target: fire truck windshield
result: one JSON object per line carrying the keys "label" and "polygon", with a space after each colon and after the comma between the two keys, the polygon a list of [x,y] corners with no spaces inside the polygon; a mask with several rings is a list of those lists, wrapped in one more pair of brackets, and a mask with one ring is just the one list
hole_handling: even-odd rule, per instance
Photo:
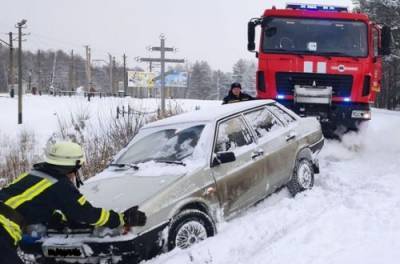
{"label": "fire truck windshield", "polygon": [[338,20],[316,19],[296,18],[266,17],[263,21],[263,28],[262,51],[266,53],[312,54],[327,56],[336,56],[365,57],[368,55],[367,34],[367,26],[364,22]]}

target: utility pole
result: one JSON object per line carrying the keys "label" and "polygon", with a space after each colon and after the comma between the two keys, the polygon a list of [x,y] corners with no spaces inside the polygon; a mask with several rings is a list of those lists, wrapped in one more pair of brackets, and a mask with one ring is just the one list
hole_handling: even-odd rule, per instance
{"label": "utility pole", "polygon": [[118,91],[116,83],[116,79],[114,75],[114,71],[116,68],[116,63],[115,56],[113,56],[112,59],[112,86],[113,92],[116,96],[118,92]]}
{"label": "utility pole", "polygon": [[75,73],[74,56],[74,52],[75,51],[71,50],[71,59],[70,64],[69,81],[69,89],[70,91],[74,91],[75,87]]}
{"label": "utility pole", "polygon": [[32,92],[31,82],[32,80],[32,70],[33,69],[29,70],[28,77],[28,91],[31,91]]}
{"label": "utility pole", "polygon": [[123,78],[124,90],[124,94],[125,98],[127,95],[127,91],[128,83],[127,76],[126,61],[127,57],[124,53],[123,55]]}
{"label": "utility pole", "polygon": [[9,61],[8,82],[10,97],[13,98],[15,93],[14,88],[14,64],[13,45],[13,39],[12,32],[9,32],[9,42],[3,41],[5,40],[0,39],[0,45],[2,43],[9,47]]}
{"label": "utility pole", "polygon": [[217,96],[217,100],[220,100],[220,71],[218,70],[216,74],[217,74],[216,78],[217,80],[216,79]]}
{"label": "utility pole", "polygon": [[160,47],[150,47],[151,51],[160,51],[161,55],[160,58],[140,58],[138,59],[142,62],[160,62],[161,64],[161,72],[160,76],[161,84],[161,115],[165,117],[165,63],[184,63],[184,59],[166,59],[165,56],[165,52],[172,52],[176,50],[175,48],[169,47],[165,47],[165,37],[162,33],[160,36]]}
{"label": "utility pole", "polygon": [[11,32],[9,32],[9,61],[10,59],[9,68],[9,78],[10,92],[11,98],[13,98],[15,94],[14,85],[14,79],[15,81],[14,74],[14,64],[13,45],[13,33]]}
{"label": "utility pole", "polygon": [[112,94],[114,93],[113,84],[113,58],[111,54],[109,53],[108,52],[109,58],[109,77],[110,85],[109,83],[110,87],[110,93]]}
{"label": "utility pole", "polygon": [[54,97],[55,95],[56,97],[56,89],[54,85],[55,75],[56,69],[57,55],[57,51],[55,51],[53,61],[53,67],[52,71],[51,80],[50,89],[52,89]]}
{"label": "utility pole", "polygon": [[86,89],[89,94],[90,91],[92,86],[91,71],[91,51],[89,46],[87,45],[85,46],[86,50],[86,71],[87,83],[87,87]]}
{"label": "utility pole", "polygon": [[41,84],[41,61],[40,57],[41,55],[40,50],[38,50],[37,55],[37,64],[38,68],[37,72],[38,76],[38,93],[41,94],[41,89],[42,91]]}
{"label": "utility pole", "polygon": [[18,28],[18,45],[19,43],[18,50],[18,124],[22,124],[22,94],[23,96],[22,89],[22,29],[25,24],[26,24],[27,20],[24,19],[17,23],[16,27]]}

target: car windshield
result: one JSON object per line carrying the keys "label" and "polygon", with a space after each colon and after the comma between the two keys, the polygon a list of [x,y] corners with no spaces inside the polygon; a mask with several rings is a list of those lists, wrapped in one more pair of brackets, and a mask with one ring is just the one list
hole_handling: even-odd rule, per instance
{"label": "car windshield", "polygon": [[324,56],[339,56],[362,57],[366,57],[368,52],[367,39],[367,27],[365,23],[361,22],[337,20],[294,18],[283,18],[269,17],[264,19],[263,24],[263,35],[262,48],[264,52],[281,53],[310,54],[316,54]]}
{"label": "car windshield", "polygon": [[126,152],[122,154],[120,158],[116,162],[116,164],[136,164],[149,161],[164,162],[184,165],[181,161],[186,158],[191,156],[197,144],[205,125],[197,125],[195,126],[187,127],[183,129],[171,128],[162,129],[152,133],[140,139],[133,144],[129,146]]}

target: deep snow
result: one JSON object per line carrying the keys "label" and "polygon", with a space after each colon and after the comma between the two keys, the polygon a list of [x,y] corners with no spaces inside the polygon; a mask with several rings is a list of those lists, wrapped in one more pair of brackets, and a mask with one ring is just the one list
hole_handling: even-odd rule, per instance
{"label": "deep snow", "polygon": [[286,189],[269,197],[259,204],[243,212],[241,216],[219,226],[219,234],[187,250],[176,250],[149,261],[145,264],[168,263],[267,263],[281,264],[294,263],[298,264],[323,263],[398,263],[400,258],[400,197],[399,193],[400,179],[400,113],[374,109],[372,122],[359,134],[349,134],[344,137],[343,142],[328,141],[320,154],[321,173],[315,177],[315,188],[292,199]]}
{"label": "deep snow", "polygon": [[[269,197],[256,206],[250,208],[231,221],[219,224],[219,234],[187,250],[175,250],[146,262],[146,264],[169,263],[290,263],[398,263],[400,258],[400,197],[398,193],[400,182],[400,113],[396,112],[374,109],[372,120],[360,134],[350,134],[345,136],[342,142],[327,141],[320,155],[321,173],[316,176],[315,186],[312,190],[291,198],[286,189]],[[88,109],[96,119],[96,113],[110,113],[118,105],[123,104],[127,101],[150,111],[154,110],[159,102],[153,99],[147,100],[113,98],[101,99],[96,98],[89,103],[83,98],[25,96],[24,103],[24,125],[17,125],[17,109],[16,98],[0,97],[0,138],[13,140],[16,134],[23,129],[34,131],[38,141],[44,143],[57,127],[57,115],[67,118],[74,111]],[[220,103],[215,101],[174,100],[185,110],[193,110],[198,104],[202,107]]]}

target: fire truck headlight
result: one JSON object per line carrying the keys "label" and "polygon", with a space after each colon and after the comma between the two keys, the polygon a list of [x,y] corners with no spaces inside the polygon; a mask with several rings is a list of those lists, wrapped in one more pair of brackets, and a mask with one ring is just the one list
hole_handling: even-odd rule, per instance
{"label": "fire truck headlight", "polygon": [[285,95],[279,95],[279,94],[275,97],[278,99],[285,99]]}
{"label": "fire truck headlight", "polygon": [[343,99],[345,103],[346,102],[350,102],[351,100],[351,98],[347,97]]}

